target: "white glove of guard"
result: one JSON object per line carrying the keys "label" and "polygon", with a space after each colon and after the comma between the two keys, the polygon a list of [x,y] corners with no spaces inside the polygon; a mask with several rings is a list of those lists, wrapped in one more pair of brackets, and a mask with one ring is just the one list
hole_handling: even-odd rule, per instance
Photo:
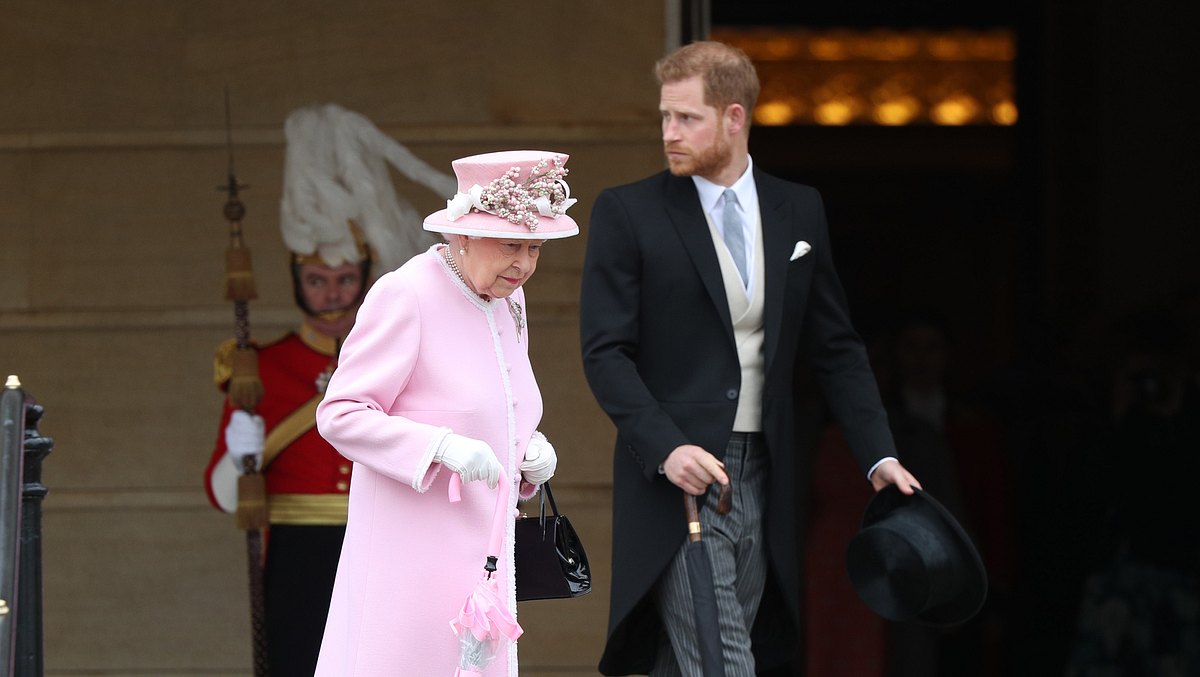
{"label": "white glove of guard", "polygon": [[225,441],[229,457],[240,473],[243,468],[243,458],[247,456],[260,456],[263,452],[265,433],[265,427],[262,417],[242,410],[236,410],[232,414],[224,432]]}
{"label": "white glove of guard", "polygon": [[557,463],[557,456],[553,447],[540,432],[535,432],[531,438],[526,450],[525,457],[519,468],[525,481],[531,484],[540,485],[551,479],[555,472]]}
{"label": "white glove of guard", "polygon": [[485,480],[489,487],[493,489],[498,485],[501,466],[494,452],[486,442],[455,434],[450,432],[443,440],[433,459],[460,475],[463,482],[467,483],[478,480]]}

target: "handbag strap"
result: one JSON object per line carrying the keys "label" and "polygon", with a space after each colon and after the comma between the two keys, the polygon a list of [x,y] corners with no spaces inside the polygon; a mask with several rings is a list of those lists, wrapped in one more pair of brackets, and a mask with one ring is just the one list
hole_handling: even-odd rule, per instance
{"label": "handbag strap", "polygon": [[557,517],[559,513],[554,499],[549,480],[542,484],[542,488],[540,500],[540,517],[539,524],[544,525],[546,514],[546,500],[549,499],[550,504],[553,516]]}

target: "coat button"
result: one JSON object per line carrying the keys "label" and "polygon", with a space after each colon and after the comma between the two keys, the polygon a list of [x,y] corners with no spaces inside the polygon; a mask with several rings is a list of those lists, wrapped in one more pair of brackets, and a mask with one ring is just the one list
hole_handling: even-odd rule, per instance
{"label": "coat button", "polygon": [[341,464],[338,469],[341,474],[346,475],[350,474],[351,470],[351,466],[347,464]]}
{"label": "coat button", "polygon": [[348,482],[342,481],[336,482],[336,487],[338,491],[347,491],[349,486]]}
{"label": "coat button", "polygon": [[738,399],[738,390],[734,388],[730,388],[732,389],[727,390],[726,395],[727,399],[734,400]]}

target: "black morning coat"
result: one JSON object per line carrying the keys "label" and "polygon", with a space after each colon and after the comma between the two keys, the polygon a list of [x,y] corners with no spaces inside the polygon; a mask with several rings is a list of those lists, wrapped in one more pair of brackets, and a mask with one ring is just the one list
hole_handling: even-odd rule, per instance
{"label": "black morning coat", "polygon": [[[682,492],[657,471],[670,452],[681,444],[695,444],[722,458],[732,430],[741,378],[730,313],[714,244],[692,179],[663,172],[635,183],[600,192],[591,216],[581,289],[581,339],[585,373],[596,399],[618,428],[614,461],[613,565],[608,640],[598,668],[603,675],[647,674],[652,664],[661,629],[648,592],[686,539]],[[797,449],[794,403],[795,366],[802,361],[810,365],[864,472],[882,457],[897,455],[863,343],[852,327],[844,293],[834,267],[822,201],[815,189],[784,181],[754,169],[760,204],[765,268],[762,422],[770,464],[765,524],[769,566],[768,590],[755,627],[755,652],[761,666],[795,648],[800,618],[800,537],[802,521],[798,471],[810,449]],[[790,260],[801,240],[812,247],[806,255]],[[774,628],[774,639],[760,642],[763,625]]]}

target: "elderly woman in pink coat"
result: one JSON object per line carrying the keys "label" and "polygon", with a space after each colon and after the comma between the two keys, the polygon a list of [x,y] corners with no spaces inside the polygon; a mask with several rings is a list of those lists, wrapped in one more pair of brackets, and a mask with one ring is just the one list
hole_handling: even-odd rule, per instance
{"label": "elderly woman in pink coat", "polygon": [[[543,404],[528,356],[529,337],[523,285],[535,271],[544,241],[578,234],[578,226],[564,211],[573,203],[564,178],[566,156],[542,151],[513,151],[462,158],[453,163],[460,192],[424,223],[425,229],[445,234],[446,239],[374,283],[341,350],[339,363],[317,412],[318,430],[340,453],[354,462],[346,533],[316,673],[326,677],[451,676],[458,663],[459,644],[449,624],[479,580],[497,498],[497,481],[504,475],[511,483],[507,528],[495,575],[510,612],[516,614],[513,562],[513,509],[518,498],[528,498],[555,472],[555,450],[537,430]],[[487,667],[485,675],[517,677],[517,647],[513,643]],[[462,478],[461,501],[448,500],[451,476]]]}

